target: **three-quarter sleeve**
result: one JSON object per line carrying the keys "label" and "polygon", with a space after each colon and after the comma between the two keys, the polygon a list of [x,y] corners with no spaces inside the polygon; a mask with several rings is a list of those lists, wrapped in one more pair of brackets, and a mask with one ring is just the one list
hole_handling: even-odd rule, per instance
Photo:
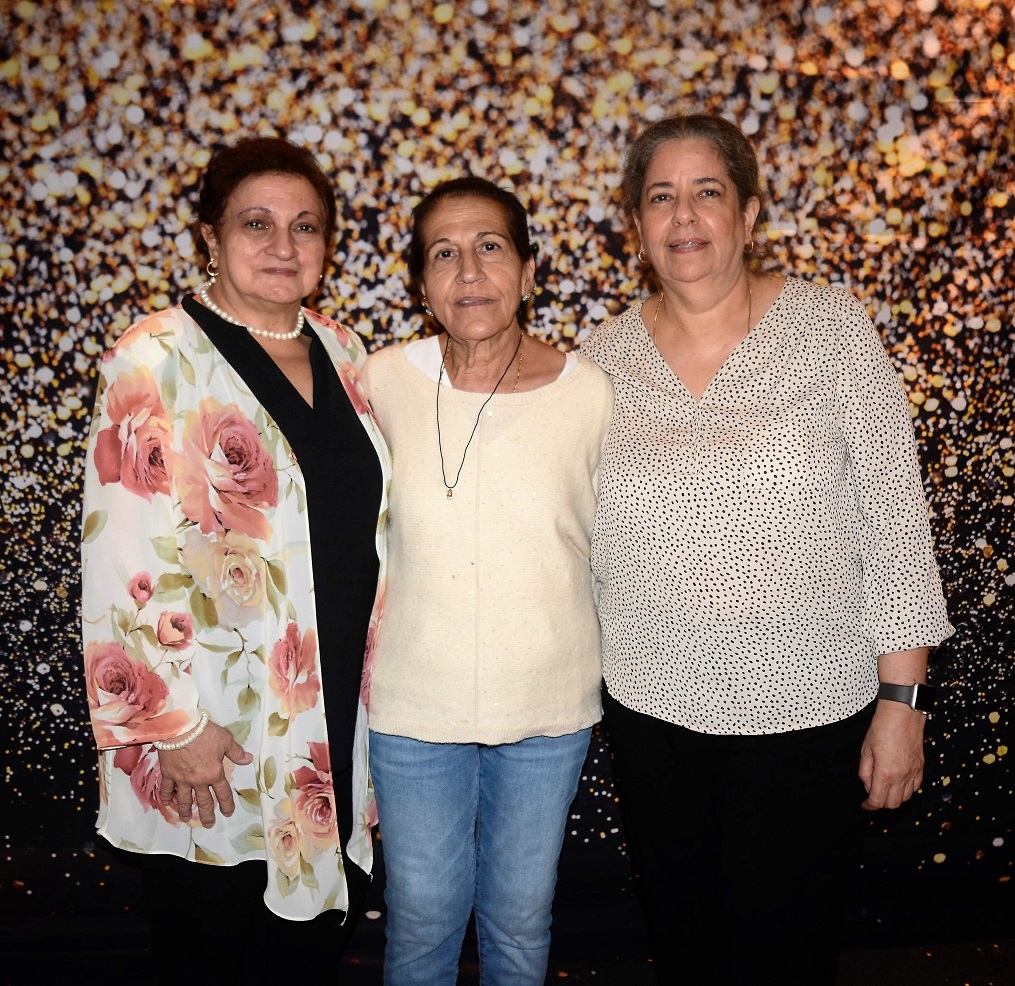
{"label": "three-quarter sleeve", "polygon": [[837,408],[848,453],[848,462],[861,525],[860,548],[863,567],[863,622],[878,654],[938,644],[950,631],[933,545],[915,440],[905,392],[873,324],[858,301],[851,301],[842,330]]}

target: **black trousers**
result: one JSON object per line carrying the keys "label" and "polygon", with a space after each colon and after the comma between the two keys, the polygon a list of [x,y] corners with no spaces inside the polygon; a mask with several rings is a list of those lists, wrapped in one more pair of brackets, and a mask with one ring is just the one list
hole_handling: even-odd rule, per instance
{"label": "black trousers", "polygon": [[605,719],[638,892],[644,907],[657,981],[668,986],[705,983],[720,986],[821,986],[835,981],[843,899],[858,866],[862,845],[864,788],[857,775],[861,744],[873,713],[873,706],[839,723],[787,733],[759,736],[724,736],[703,734],[630,710],[603,691]]}
{"label": "black trousers", "polygon": [[[346,857],[345,864],[350,896],[350,914],[330,910],[307,922],[282,919],[268,910],[262,898],[268,871],[263,861],[249,861],[231,867],[206,865],[167,855],[146,855],[141,858],[143,901],[153,943],[152,958],[143,980],[157,984],[277,984],[295,981],[340,983],[339,959],[357,926],[370,878]],[[341,845],[344,853],[351,828],[351,767],[333,775]]]}

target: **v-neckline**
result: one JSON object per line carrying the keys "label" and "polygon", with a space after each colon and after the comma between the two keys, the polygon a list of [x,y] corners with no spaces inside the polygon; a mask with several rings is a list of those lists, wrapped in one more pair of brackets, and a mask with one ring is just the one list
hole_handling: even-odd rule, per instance
{"label": "v-neckline", "polygon": [[322,396],[327,403],[327,389],[320,361],[322,354],[326,360],[328,355],[323,352],[323,346],[315,334],[304,329],[304,333],[310,335],[310,344],[307,354],[312,374],[312,395],[313,403],[308,402],[303,395],[265,349],[254,339],[249,340],[259,352],[258,359],[265,361],[264,366],[269,367],[268,372],[286,388],[292,398],[299,403],[301,410],[316,416],[321,409]]}
{"label": "v-neckline", "polygon": [[702,392],[701,398],[696,397],[681,377],[670,366],[656,344],[643,315],[644,306],[655,294],[641,301],[638,311],[638,321],[648,345],[655,359],[677,383],[698,409],[703,406],[715,384],[737,354],[750,341],[756,338],[761,327],[767,319],[770,312],[780,300],[786,287],[787,279],[782,285],[776,297],[754,325],[750,327],[747,332],[727,355]]}
{"label": "v-neckline", "polygon": [[308,355],[311,364],[313,395],[313,404],[309,403],[265,349],[248,333],[239,330],[189,296],[184,301],[184,308],[202,327],[214,347],[232,368],[243,377],[243,365],[248,365],[263,378],[274,396],[287,404],[292,412],[306,420],[316,420],[320,414],[327,414],[328,394],[327,377],[320,359],[330,360],[322,342],[308,323],[303,330],[311,339]]}

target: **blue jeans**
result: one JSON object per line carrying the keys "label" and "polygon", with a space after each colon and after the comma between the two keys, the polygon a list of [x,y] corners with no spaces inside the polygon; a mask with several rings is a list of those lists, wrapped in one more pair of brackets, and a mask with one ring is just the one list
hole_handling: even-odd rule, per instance
{"label": "blue jeans", "polygon": [[552,899],[569,806],[575,794],[592,730],[586,729],[561,737],[540,736],[502,745],[435,743],[370,732],[370,763],[376,794],[386,878],[385,901],[387,906],[384,986],[455,986],[461,949],[470,914],[475,910],[481,986],[543,986],[548,958]]}

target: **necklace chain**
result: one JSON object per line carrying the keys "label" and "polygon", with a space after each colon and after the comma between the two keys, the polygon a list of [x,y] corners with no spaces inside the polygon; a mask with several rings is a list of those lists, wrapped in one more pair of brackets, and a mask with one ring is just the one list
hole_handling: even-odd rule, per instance
{"label": "necklace chain", "polygon": [[481,405],[463,452],[453,483],[448,482],[442,444],[439,415],[441,380],[446,371],[445,367],[450,338],[444,348],[437,380],[436,411],[436,418],[438,445],[441,463],[442,478],[446,489],[446,499],[453,499],[453,492],[459,481],[467,453],[477,429],[484,410],[502,383],[517,355],[518,361],[512,394],[516,391],[520,376],[524,333],[520,332],[516,349],[503,371],[494,388]]}
{"label": "necklace chain", "polygon": [[[655,342],[657,324],[660,310],[664,302],[664,292],[661,291],[659,297],[653,316],[651,337],[653,342]],[[747,327],[747,333],[750,333],[752,316],[752,287],[750,277],[747,278],[748,287]]]}
{"label": "necklace chain", "polygon": [[235,319],[211,301],[208,292],[209,287],[213,286],[214,282],[210,281],[204,284],[198,293],[203,304],[211,311],[227,322],[246,329],[251,334],[279,341],[287,341],[296,339],[302,334],[305,318],[302,310],[298,310],[295,327],[292,331],[284,333],[274,332],[253,327]]}
{"label": "necklace chain", "polygon": [[520,376],[522,364],[524,334],[523,332],[519,339],[517,350],[517,365],[514,383],[512,389],[512,393],[516,393]]}

